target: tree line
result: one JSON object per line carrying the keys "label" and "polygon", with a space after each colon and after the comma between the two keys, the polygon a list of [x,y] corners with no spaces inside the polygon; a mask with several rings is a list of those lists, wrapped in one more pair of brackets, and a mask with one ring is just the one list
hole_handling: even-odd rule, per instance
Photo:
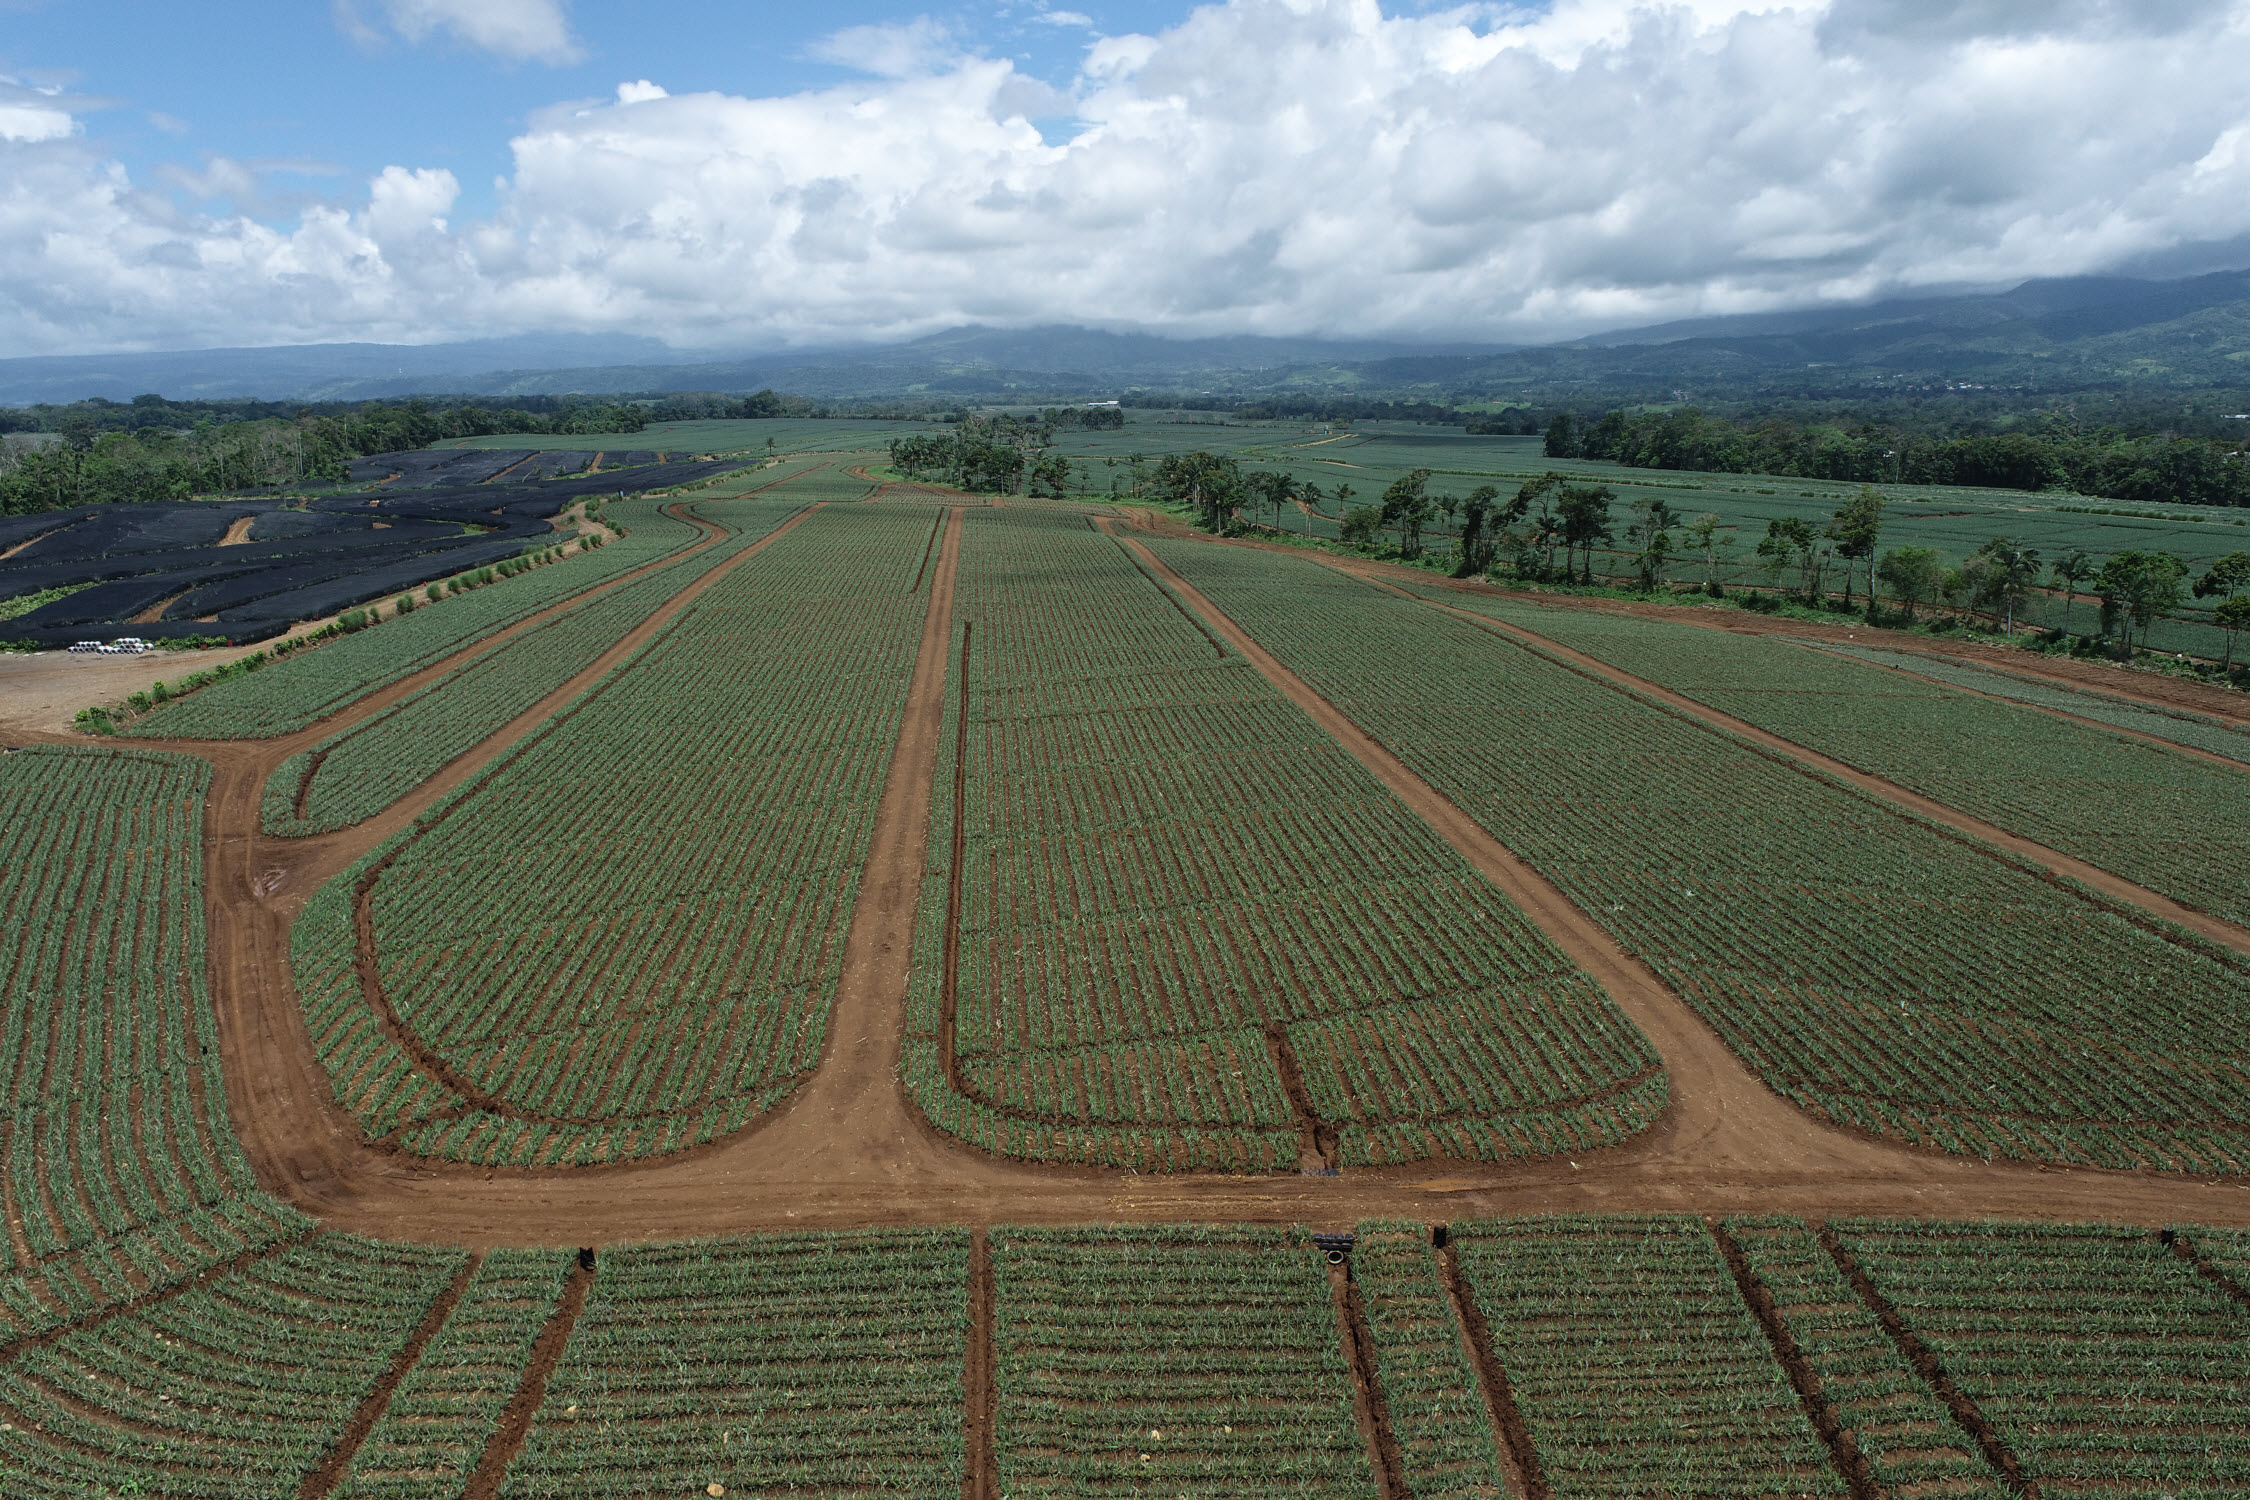
{"label": "tree line", "polygon": [[888,445],[891,467],[910,478],[943,482],[964,490],[1009,494],[1019,493],[1062,495],[1071,486],[1070,464],[1062,456],[1049,452],[1057,426],[1050,412],[1038,420],[1003,414],[968,417],[936,432],[892,440]]}
{"label": "tree line", "polygon": [[[1378,552],[1388,532],[1405,561],[1428,556],[1428,532],[1442,519],[1455,577],[1484,577],[1505,569],[1521,580],[1594,585],[1594,553],[1622,538],[1639,587],[1652,592],[1671,586],[1675,569],[1700,566],[1702,591],[1724,597],[1718,571],[1733,564],[1741,542],[1713,511],[1688,518],[1659,495],[1637,499],[1619,516],[1614,489],[1584,477],[1552,471],[1524,482],[1510,494],[1488,483],[1461,495],[1431,492],[1432,470],[1412,469],[1363,506],[1348,483],[1332,492],[1276,469],[1247,471],[1233,458],[1199,452],[1167,456],[1155,469],[1153,494],[1188,509],[1205,528],[1222,534],[1245,529],[1264,510],[1277,530],[1285,506],[1336,503],[1344,509],[1339,531],[1344,544]],[[1825,518],[1786,516],[1771,519],[1752,553],[1773,587],[1811,606],[1852,612],[1859,597],[1870,623],[1914,623],[1920,611],[1937,606],[1986,611],[2008,633],[2032,595],[2046,587],[2063,593],[2066,626],[2079,596],[2099,601],[2098,634],[2129,651],[2137,637],[2144,648],[2150,626],[2195,598],[2217,600],[2212,616],[2228,642],[2221,670],[2229,672],[2237,635],[2250,627],[2250,552],[2238,551],[2218,560],[2191,583],[2189,565],[2169,552],[2138,548],[2099,560],[2079,549],[2048,561],[2037,549],[2001,536],[1988,541],[1955,567],[1931,547],[1880,547],[1888,499],[1874,486],[1863,486]],[[1841,574],[1841,606],[1831,592],[1832,574]]]}
{"label": "tree line", "polygon": [[537,436],[641,431],[649,416],[643,408],[573,402],[549,412],[472,405],[436,406],[424,401],[360,404],[338,414],[299,413],[223,421],[204,413],[187,426],[147,418],[159,408],[172,415],[193,407],[148,398],[121,409],[112,403],[78,403],[52,429],[59,439],[29,445],[19,439],[0,441],[0,516],[99,503],[187,499],[197,495],[342,482],[348,460],[370,454],[419,448],[450,438],[501,435]]}
{"label": "tree line", "polygon": [[1941,485],[2033,491],[2055,489],[2130,501],[2250,506],[2250,471],[2236,442],[2224,438],[2156,432],[2132,436],[2112,426],[2084,432],[2056,413],[2048,430],[1948,437],[1849,419],[1804,423],[1774,416],[1747,424],[1686,407],[1660,411],[1611,410],[1592,422],[1565,411],[1549,420],[1543,449],[1549,458],[1609,460],[1630,467],[1680,471],[1761,474],[1875,484]]}

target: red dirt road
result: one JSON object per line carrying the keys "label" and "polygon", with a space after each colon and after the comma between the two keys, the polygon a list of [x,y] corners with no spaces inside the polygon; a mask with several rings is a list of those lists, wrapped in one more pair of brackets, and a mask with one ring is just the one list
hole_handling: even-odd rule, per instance
{"label": "red dirt road", "polygon": [[[1760,1212],[2250,1224],[2250,1182],[1985,1163],[1913,1150],[1817,1124],[1764,1088],[1689,1009],[1576,908],[1175,578],[1172,582],[1252,661],[1537,919],[1641,1025],[1668,1065],[1673,1101],[1657,1126],[1627,1145],[1580,1158],[1504,1165],[1443,1162],[1326,1177],[1145,1176],[1014,1164],[985,1157],[931,1130],[907,1102],[897,1076],[906,977],[942,717],[961,528],[957,511],[934,561],[924,634],[856,905],[824,1054],[814,1077],[784,1105],[739,1135],[678,1157],[618,1167],[543,1171],[484,1170],[408,1157],[367,1144],[334,1102],[302,1021],[288,966],[288,926],[308,893],[500,754],[636,647],[632,639],[379,819],[318,840],[267,840],[257,832],[263,776],[290,753],[374,711],[446,668],[434,668],[289,741],[178,747],[209,757],[217,770],[206,823],[212,983],[234,1120],[262,1183],[334,1227],[397,1238],[473,1245],[586,1245],[809,1226],[1236,1220],[1344,1225],[1369,1216],[1433,1220],[1512,1213],[1613,1211]],[[635,634],[643,639],[694,598],[690,589]]]}

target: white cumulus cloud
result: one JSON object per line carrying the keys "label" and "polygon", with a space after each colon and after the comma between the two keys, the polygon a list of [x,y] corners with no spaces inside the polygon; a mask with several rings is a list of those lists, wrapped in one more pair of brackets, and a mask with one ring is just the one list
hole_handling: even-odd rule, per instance
{"label": "white cumulus cloud", "polygon": [[0,73],[0,142],[33,143],[66,139],[78,133],[79,127],[74,116],[53,90],[30,87],[16,79]]}
{"label": "white cumulus cloud", "polygon": [[934,22],[838,32],[821,54],[875,76],[838,87],[768,99],[621,84],[615,103],[557,105],[523,130],[491,217],[462,220],[449,174],[390,168],[356,208],[318,208],[287,229],[239,218],[191,217],[141,191],[81,136],[0,142],[0,335],[5,351],[310,338],[451,337],[538,327],[637,330],[693,344],[829,342],[912,335],[965,322],[1133,324],[1180,332],[1539,338],[1665,319],[2095,271],[2250,235],[2250,0],[1838,1],[1790,6],[1561,0],[1544,9],[1385,16],[1372,0],[1227,0],[1160,34],[1097,40],[1067,94],[973,55]]}

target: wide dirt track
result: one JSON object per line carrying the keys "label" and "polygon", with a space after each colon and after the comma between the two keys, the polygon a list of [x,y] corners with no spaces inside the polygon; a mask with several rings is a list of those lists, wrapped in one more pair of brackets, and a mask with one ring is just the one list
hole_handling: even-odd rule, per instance
{"label": "wide dirt track", "polygon": [[[331,1226],[390,1238],[472,1245],[593,1245],[799,1227],[1226,1220],[1344,1226],[1374,1218],[1437,1220],[1548,1212],[1762,1213],[2250,1225],[2250,1181],[1983,1162],[1915,1150],[1820,1124],[1768,1091],[1686,1004],[1562,895],[1285,667],[1145,549],[1133,548],[1274,683],[1544,928],[1642,1028],[1665,1061],[1672,1099],[1659,1125],[1624,1146],[1567,1161],[1419,1165],[1322,1176],[1150,1176],[1018,1164],[987,1157],[931,1129],[908,1102],[898,1077],[908,969],[944,708],[961,532],[957,511],[937,555],[908,703],[885,783],[819,1069],[783,1106],[732,1138],[649,1164],[554,1170],[472,1169],[370,1145],[332,1100],[290,980],[289,927],[312,892],[457,787],[474,779],[593,682],[620,666],[717,578],[752,561],[788,525],[689,588],[586,670],[378,817],[338,833],[308,839],[269,839],[260,830],[261,793],[268,774],[296,751],[372,714],[548,617],[538,615],[293,736],[258,742],[158,742],[211,761],[215,777],[205,819],[209,962],[233,1119],[262,1184]],[[2250,935],[2005,835],[1883,782],[1871,789],[1921,815],[2093,884],[2096,888],[2250,952]],[[1807,761],[1809,752],[1729,724],[1769,752]],[[2119,696],[2140,694],[2139,677],[2109,671],[2099,686]],[[2147,701],[2179,703],[2163,683]],[[84,744],[59,734],[15,738]],[[1384,570],[1325,559],[1354,573]]]}

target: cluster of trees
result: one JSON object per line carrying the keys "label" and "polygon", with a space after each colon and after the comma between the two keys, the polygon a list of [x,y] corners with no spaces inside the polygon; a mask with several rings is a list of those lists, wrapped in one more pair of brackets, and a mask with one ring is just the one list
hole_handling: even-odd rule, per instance
{"label": "cluster of trees", "polygon": [[[2172,554],[2150,549],[2128,550],[2097,562],[2085,551],[2075,549],[2048,563],[2037,549],[2004,537],[1991,538],[1957,566],[1949,567],[1933,547],[1899,546],[1877,555],[1886,499],[1877,489],[1863,486],[1823,524],[1798,516],[1774,517],[1754,549],[1775,585],[1794,566],[1797,596],[1811,605],[1827,603],[1827,570],[1840,563],[1843,569],[1843,609],[1853,608],[1855,578],[1864,567],[1869,618],[1879,610],[1878,583],[1909,624],[1921,609],[1942,603],[1962,612],[1984,611],[2011,634],[2026,602],[2044,587],[2063,592],[2065,627],[2080,593],[2100,600],[2099,634],[2131,649],[2136,632],[2143,647],[2151,624],[2183,607],[2189,592],[2190,566]],[[2228,640],[2221,670],[2230,671],[2236,635],[2250,626],[2250,551],[2219,558],[2191,587],[2195,598],[2219,598],[2212,615]],[[1660,497],[1636,502],[1628,539],[1636,544],[1638,569],[1644,588],[1663,585],[1665,562],[1674,551],[1669,532],[1681,519]],[[1715,513],[1706,513],[1684,528],[1691,550],[1704,559],[1704,587],[1717,592],[1716,567],[1734,544]]]}
{"label": "cluster of trees", "polygon": [[492,400],[465,398],[309,403],[283,403],[254,400],[176,400],[148,393],[123,404],[98,397],[65,405],[43,403],[19,408],[0,407],[0,433],[54,433],[83,449],[105,433],[187,432],[224,426],[329,419],[350,428],[428,433],[427,440],[491,434],[638,431],[651,417],[646,404],[595,403],[581,397],[514,397],[504,406]]}
{"label": "cluster of trees", "polygon": [[1121,430],[1125,424],[1123,406],[1115,404],[1050,408],[1041,413],[1040,421],[1051,430],[1072,427],[1088,430]]}
{"label": "cluster of trees", "polygon": [[645,412],[646,420],[659,423],[698,420],[734,420],[828,416],[828,408],[808,398],[781,394],[767,388],[746,396],[714,392],[683,392],[633,400],[633,405]]}
{"label": "cluster of trees", "polygon": [[[95,402],[68,407],[53,430],[59,437],[31,444],[21,439],[0,440],[0,516],[96,503],[183,499],[201,495],[342,481],[349,458],[424,446],[444,438],[507,434],[537,435],[641,430],[646,416],[641,409],[576,403],[548,413],[465,405],[441,408],[413,400],[405,403],[365,403],[333,416],[314,413],[223,422],[205,416],[184,428],[158,421],[104,423]],[[126,409],[143,416],[163,402],[144,397]]]}
{"label": "cluster of trees", "polygon": [[2158,433],[2130,436],[2113,427],[2088,432],[2057,416],[2045,431],[1942,436],[1844,419],[1803,424],[1776,416],[1748,425],[1685,407],[1664,411],[1611,411],[1590,423],[1567,412],[1555,414],[1546,428],[1545,451],[1549,457],[1608,460],[1632,467],[1686,471],[1764,474],[1844,481],[1967,486],[2020,490],[2065,489],[2093,496],[2165,503],[2250,505],[2250,473],[2237,444],[2222,438]]}
{"label": "cluster of trees", "polygon": [[[1121,405],[1128,408],[1222,413],[1246,421],[1279,421],[1298,420],[1345,423],[1368,420],[1460,426],[1474,417],[1448,404],[1417,400],[1374,399],[1336,394],[1285,395],[1246,400],[1236,397],[1142,390],[1121,397]],[[1534,425],[1523,430],[1533,432],[1540,430]]]}
{"label": "cluster of trees", "polygon": [[[1717,574],[1740,544],[1716,512],[1688,519],[1659,496],[1636,500],[1620,518],[1612,488],[1555,471],[1527,480],[1511,496],[1488,484],[1461,496],[1430,493],[1431,470],[1415,469],[1391,482],[1373,503],[1356,507],[1348,484],[1331,494],[1284,471],[1244,471],[1234,459],[1197,452],[1168,456],[1157,466],[1152,485],[1157,497],[1188,507],[1205,528],[1224,534],[1266,510],[1277,527],[1284,507],[1299,502],[1315,508],[1332,499],[1344,505],[1340,534],[1345,544],[1376,550],[1390,533],[1406,560],[1426,555],[1426,534],[1441,517],[1451,541],[1455,576],[1484,576],[1504,565],[1524,580],[1594,582],[1593,554],[1622,535],[1642,588],[1662,589],[1679,561],[1700,562],[1706,591],[1723,593]],[[1994,537],[1955,568],[1929,547],[1904,546],[1879,551],[1887,497],[1865,485],[1824,521],[1793,515],[1772,519],[1753,552],[1776,588],[1793,571],[1795,595],[1816,606],[1831,602],[1831,570],[1841,568],[1842,607],[1850,611],[1862,586],[1871,619],[1880,610],[1879,587],[1908,622],[1933,604],[1988,612],[2009,632],[2029,597],[2047,586],[2063,592],[2066,625],[2081,593],[2101,601],[2099,633],[2131,648],[2136,632],[2144,647],[2151,624],[2186,604],[2190,567],[2171,554],[2150,550],[2123,551],[2100,562],[2076,549],[2048,565],[2037,549]],[[2212,617],[2228,638],[2223,669],[2230,670],[2236,635],[2250,628],[2250,552],[2236,552],[2214,563],[2191,587],[2195,598],[2219,598]]]}
{"label": "cluster of trees", "polygon": [[1070,486],[1071,476],[1068,460],[1049,452],[1055,429],[1052,423],[1001,414],[966,418],[945,430],[894,440],[888,445],[892,468],[917,479],[940,480],[960,489],[983,492],[1063,495]]}

